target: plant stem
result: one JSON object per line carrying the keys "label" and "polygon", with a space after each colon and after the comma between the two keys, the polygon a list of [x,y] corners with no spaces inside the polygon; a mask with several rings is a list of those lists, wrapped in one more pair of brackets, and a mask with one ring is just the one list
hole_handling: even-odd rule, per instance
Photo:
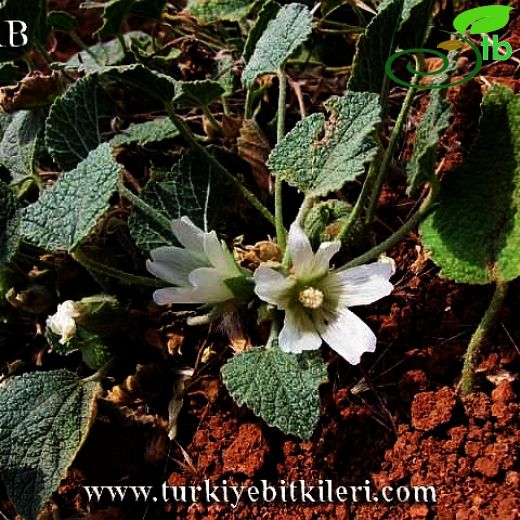
{"label": "plant stem", "polygon": [[168,232],[171,232],[171,221],[145,202],[139,197],[129,190],[124,184],[121,179],[118,185],[118,190],[120,194],[133,204],[133,206],[137,207],[146,214],[146,216],[158,223],[162,228]]}
{"label": "plant stem", "polygon": [[127,56],[129,53],[128,47],[123,35],[120,33],[117,34],[117,39],[122,49],[124,56]]}
{"label": "plant stem", "polygon": [[396,244],[419,224],[429,213],[433,209],[434,197],[433,191],[430,191],[429,195],[424,201],[420,208],[411,218],[389,237],[381,243],[360,256],[355,258],[346,264],[345,267],[352,267],[364,264],[379,257],[383,253],[392,247]]}
{"label": "plant stem", "polygon": [[39,53],[49,66],[50,65],[54,62],[54,61],[52,57],[47,50],[40,42],[36,41],[35,46]]}
{"label": "plant stem", "polygon": [[461,378],[459,385],[462,395],[466,396],[472,393],[474,388],[474,369],[479,356],[482,345],[502,306],[507,293],[508,286],[507,282],[497,281],[492,299],[483,317],[476,330],[472,336],[465,355]]}
{"label": "plant stem", "polygon": [[[404,101],[391,134],[388,145],[384,153],[374,185],[365,220],[366,225],[370,225],[373,220],[383,185],[395,148],[413,101],[414,96],[416,89],[411,86],[408,90]],[[416,84],[419,80],[421,76],[417,73],[412,80],[412,84]]]}
{"label": "plant stem", "polygon": [[201,154],[217,172],[234,184],[243,196],[252,206],[256,208],[263,217],[275,227],[275,219],[271,212],[263,205],[253,193],[249,190],[233,175],[212,155],[198,142],[190,130],[182,120],[175,113],[172,104],[168,103],[166,107],[169,116],[181,135],[190,146]]}
{"label": "plant stem", "polygon": [[73,42],[77,45],[85,52],[91,56],[95,63],[99,65],[103,65],[99,60],[95,53],[83,42],[77,33],[74,30],[69,33],[70,38],[74,41]]}
{"label": "plant stem", "polygon": [[[282,195],[283,185],[280,176],[275,176],[275,213],[277,242],[282,252],[285,252],[287,243],[286,238],[286,231],[283,222],[283,199]],[[286,98],[287,80],[285,72],[281,69],[277,73],[279,84],[278,109],[277,114],[277,144],[285,137]]]}
{"label": "plant stem", "polygon": [[369,197],[377,171],[379,163],[379,152],[372,162],[362,187],[362,189],[357,199],[353,209],[348,218],[341,228],[337,236],[337,240],[342,240],[350,234],[360,215]]}
{"label": "plant stem", "polygon": [[112,356],[108,362],[98,369],[95,373],[90,376],[83,378],[82,382],[98,382],[108,375],[117,360],[116,356]]}
{"label": "plant stem", "polygon": [[224,135],[224,131],[222,125],[216,119],[210,111],[208,107],[207,106],[202,108],[204,114],[212,128],[220,135]]}
{"label": "plant stem", "polygon": [[250,119],[252,116],[252,92],[251,88],[248,88],[246,92],[245,106],[244,113],[244,119]]}
{"label": "plant stem", "polygon": [[280,330],[281,330],[282,326],[280,313],[277,313],[274,318],[271,324],[271,328],[269,337],[266,343],[266,347],[269,348],[273,347],[275,342],[277,342]]}
{"label": "plant stem", "polygon": [[76,261],[85,267],[85,268],[110,277],[118,279],[128,284],[148,286],[159,288],[166,285],[162,282],[153,278],[140,276],[125,272],[111,266],[99,262],[87,256],[80,248],[76,248],[71,255],[76,259]]}

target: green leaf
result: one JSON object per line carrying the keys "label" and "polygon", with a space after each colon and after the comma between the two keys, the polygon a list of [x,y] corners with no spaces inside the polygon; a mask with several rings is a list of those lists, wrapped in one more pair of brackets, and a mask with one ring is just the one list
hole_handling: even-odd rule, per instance
{"label": "green leaf", "polygon": [[[105,67],[119,65],[125,58],[125,54],[120,43],[116,38],[109,41],[96,44],[81,52],[71,57],[66,64],[67,68],[75,68],[87,74],[103,71]],[[123,36],[126,46],[129,47],[136,43],[143,46],[151,43],[152,39],[150,35],[140,31],[130,31]]]}
{"label": "green leaf", "polygon": [[253,0],[188,0],[186,11],[193,16],[202,24],[209,24],[220,21],[226,21],[237,22],[246,17],[250,10],[253,4]]}
{"label": "green leaf", "polygon": [[463,283],[484,284],[495,281],[511,281],[520,275],[520,97],[505,87],[494,86],[483,99],[479,136],[476,140],[468,158],[460,167],[448,174],[442,184],[439,204],[437,208],[425,221],[421,227],[423,241],[434,262],[441,267],[441,276]]}
{"label": "green leaf", "polygon": [[165,140],[174,138],[179,135],[178,130],[169,118],[158,118],[151,121],[132,125],[114,137],[109,142],[112,147],[135,144],[141,148],[151,143],[157,143]]}
{"label": "green leaf", "polygon": [[[5,0],[0,7],[0,27],[5,28],[7,22],[12,20],[25,22],[27,26],[25,33],[28,42],[27,45],[20,47],[12,47],[6,46],[0,47],[0,62],[15,60],[22,57],[34,47],[38,43],[43,43],[46,37],[46,0]],[[15,29],[19,30],[19,24],[16,24]],[[22,40],[15,39],[17,42]]]}
{"label": "green leaf", "polygon": [[120,172],[120,167],[112,157],[110,146],[105,142],[94,150],[73,170],[63,173],[55,185],[45,191],[38,201],[23,210],[21,227],[22,233],[27,240],[47,250],[65,249],[71,251],[92,231],[109,207],[109,199],[116,190]]}
{"label": "green leaf", "polygon": [[308,195],[323,196],[333,191],[340,190],[346,182],[354,180],[365,171],[365,164],[373,158],[376,152],[375,130],[380,121],[380,110],[379,99],[376,94],[365,92],[348,92],[345,96],[330,98],[325,105],[330,114],[328,122],[323,115],[316,113],[303,119],[280,141],[272,152],[267,164],[274,175],[279,176]]}
{"label": "green leaf", "polygon": [[234,62],[232,55],[227,53],[225,54],[221,54],[220,58],[217,63],[217,72],[215,76],[215,79],[223,89],[222,97],[229,97],[233,95],[234,91],[234,80],[235,76],[233,68]]}
{"label": "green leaf", "polygon": [[218,81],[206,79],[207,80],[183,81],[176,82],[175,93],[173,100],[180,108],[206,107],[216,100],[220,99],[224,92],[223,88]]}
{"label": "green leaf", "polygon": [[162,103],[170,102],[175,95],[175,81],[170,77],[165,74],[160,73],[140,64],[124,65],[105,68],[103,73],[99,75],[101,83],[108,86],[114,85],[118,85],[145,93]]}
{"label": "green leaf", "polygon": [[297,3],[292,3],[281,8],[276,17],[268,23],[267,27],[257,42],[253,53],[243,72],[242,79],[244,85],[249,88],[260,75],[276,73],[301,44],[307,40],[312,31],[312,15],[305,5]]}
{"label": "green leaf", "polygon": [[398,41],[401,48],[407,48],[422,47],[426,41],[431,31],[432,22],[435,0],[404,0],[403,8],[399,30]]}
{"label": "green leaf", "polygon": [[210,228],[218,213],[222,202],[221,195],[222,181],[215,176],[210,165],[202,158],[190,152],[180,157],[170,170],[157,171],[142,191],[140,195],[140,204],[135,204],[129,220],[130,232],[139,248],[146,252],[158,247],[176,243],[176,239],[171,230],[170,223],[172,219],[188,216],[197,225],[202,228]]}
{"label": "green leaf", "polygon": [[466,10],[459,14],[454,20],[453,25],[456,31],[463,36],[469,28],[470,34],[478,34],[496,31],[506,26],[509,21],[510,13],[513,7],[502,5],[488,5]]}
{"label": "green leaf", "polygon": [[18,230],[19,220],[19,213],[17,209],[17,205],[14,194],[8,185],[0,180],[0,267],[11,260],[18,246],[19,240]]}
{"label": "green leaf", "polygon": [[72,32],[77,26],[77,18],[64,11],[50,11],[47,16],[47,22],[53,30],[61,32],[68,33]]}
{"label": "green leaf", "polygon": [[398,40],[402,40],[403,46],[420,47],[428,35],[433,0],[387,0],[380,5],[377,15],[370,21],[365,32],[359,39],[351,76],[346,90],[375,92],[384,96],[388,79],[385,72],[385,65],[387,60],[395,51]]}
{"label": "green leaf", "polygon": [[136,0],[108,0],[107,2],[101,3],[97,1],[87,1],[82,4],[82,7],[88,9],[95,9],[102,8],[103,10],[102,16],[103,22],[102,26],[94,33],[94,36],[104,39],[112,38],[121,33],[121,29],[123,24],[131,10]]}
{"label": "green leaf", "polygon": [[301,355],[286,354],[277,347],[253,349],[236,356],[222,368],[223,380],[231,395],[239,405],[246,405],[257,415],[261,417],[271,426],[275,426],[287,434],[293,434],[304,439],[310,438],[320,417],[320,399],[318,388],[327,378],[326,368],[318,352],[312,352]]}
{"label": "green leaf", "polygon": [[61,96],[56,99],[52,106],[46,122],[45,136],[47,148],[54,161],[65,169],[69,169],[74,167],[102,142],[102,131],[110,129],[110,121],[114,114],[113,104],[99,83],[97,75],[91,75],[77,81]]}
{"label": "green leaf", "polygon": [[0,386],[0,466],[2,470],[2,479],[6,486],[8,493],[18,512],[28,520],[35,518],[57,488],[86,438],[94,419],[96,394],[101,390],[100,384],[96,382],[82,382],[73,374],[65,370],[29,373],[9,379]]}
{"label": "green leaf", "polygon": [[6,130],[0,143],[0,164],[8,169],[14,182],[19,182],[34,175],[34,165],[38,142],[43,125],[45,115],[43,111],[39,110],[32,110],[30,111],[20,111],[14,114],[10,123]]}
{"label": "green leaf", "polygon": [[[408,177],[408,194],[415,194],[422,184],[431,180],[435,175],[437,149],[440,138],[449,125],[452,106],[450,102],[446,100],[446,93],[445,89],[435,89],[430,93],[430,101],[428,107],[421,120],[417,128],[412,157],[406,168]],[[449,78],[449,74],[443,74],[442,78]]]}
{"label": "green leaf", "polygon": [[262,6],[254,25],[247,35],[247,39],[244,47],[243,54],[244,61],[247,63],[253,54],[258,41],[266,29],[270,21],[275,18],[281,7],[278,3],[273,0],[267,0]]}
{"label": "green leaf", "polygon": [[352,73],[347,86],[347,91],[365,91],[383,95],[387,80],[385,73],[385,64],[390,55],[394,52],[396,44],[396,37],[402,13],[403,0],[390,0],[380,6],[377,14],[369,23],[364,34],[359,38],[353,64]]}

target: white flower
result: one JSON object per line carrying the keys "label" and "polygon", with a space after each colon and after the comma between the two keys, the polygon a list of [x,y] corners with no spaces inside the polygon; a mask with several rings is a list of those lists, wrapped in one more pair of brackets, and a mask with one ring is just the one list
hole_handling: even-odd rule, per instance
{"label": "white flower", "polygon": [[56,313],[53,315],[48,317],[46,323],[49,329],[55,334],[60,336],[59,342],[64,345],[72,338],[76,335],[76,323],[75,318],[78,314],[78,311],[73,301],[69,300],[58,305]]}
{"label": "white flower", "polygon": [[363,352],[374,352],[376,343],[375,336],[368,326],[348,308],[360,305],[367,305],[390,294],[393,288],[389,280],[394,272],[393,262],[382,261],[351,268],[329,269],[330,260],[339,250],[341,246],[339,241],[322,243],[315,254],[309,240],[299,225],[295,222],[290,229],[288,237],[288,247],[293,263],[291,274],[287,276],[263,264],[255,271],[254,278],[256,283],[255,292],[261,299],[285,311],[285,321],[279,337],[280,348],[286,352],[297,353],[307,350],[318,349],[324,341],[351,364],[359,364]]}
{"label": "white flower", "polygon": [[235,295],[225,282],[229,280],[244,277],[224,243],[219,240],[215,231],[205,232],[194,225],[188,217],[173,220],[171,226],[174,234],[183,247],[167,246],[156,248],[150,252],[151,258],[146,264],[148,271],[159,278],[176,286],[156,290],[153,297],[155,302],[160,305],[175,303],[180,304],[215,304],[234,299]]}

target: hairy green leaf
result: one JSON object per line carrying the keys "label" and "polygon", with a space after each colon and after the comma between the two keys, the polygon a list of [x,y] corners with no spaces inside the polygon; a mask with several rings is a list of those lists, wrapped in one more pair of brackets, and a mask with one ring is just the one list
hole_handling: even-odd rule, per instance
{"label": "hairy green leaf", "polygon": [[[435,175],[436,160],[438,143],[442,135],[449,125],[452,105],[446,98],[446,91],[443,89],[436,89],[431,92],[429,105],[417,128],[412,157],[406,168],[408,177],[408,194],[415,194],[422,184],[431,180]],[[450,76],[442,74],[443,79]]]}
{"label": "hairy green leaf", "polygon": [[10,171],[11,177],[14,182],[19,182],[34,175],[35,157],[39,138],[43,127],[44,119],[44,112],[40,110],[33,110],[29,111],[20,111],[14,114],[10,123],[6,130],[0,143],[0,163]]}
{"label": "hairy green leaf", "polygon": [[345,96],[330,98],[325,105],[330,114],[329,121],[321,114],[313,114],[300,121],[273,150],[268,161],[268,166],[275,176],[279,176],[308,195],[321,196],[342,188],[346,182],[354,180],[365,171],[365,164],[371,160],[376,152],[375,129],[380,121],[380,108],[378,95],[367,92],[348,92]]}
{"label": "hairy green leaf", "polygon": [[160,73],[140,64],[124,65],[105,68],[103,73],[99,74],[100,82],[104,85],[121,85],[127,88],[140,91],[150,96],[161,103],[166,103],[171,101],[175,95],[175,81],[170,77],[165,74]]}
{"label": "hairy green leaf", "polygon": [[109,142],[112,147],[118,146],[135,144],[141,147],[151,143],[157,143],[167,139],[171,139],[179,135],[178,130],[169,118],[158,118],[151,121],[132,125],[114,137]]}
{"label": "hairy green leaf", "polygon": [[425,221],[421,227],[423,242],[431,254],[433,261],[441,267],[441,276],[463,283],[484,284],[497,280],[509,282],[520,275],[520,97],[505,87],[494,86],[483,99],[479,138],[475,142],[468,158],[460,167],[448,174],[442,184],[439,204],[437,208]]}
{"label": "hairy green leaf", "polygon": [[386,0],[380,5],[377,15],[370,21],[365,32],[359,39],[351,76],[346,90],[367,91],[384,95],[388,79],[385,72],[385,65],[387,60],[395,51],[399,39],[405,47],[421,47],[428,33],[433,0]]}
{"label": "hairy green leaf", "polygon": [[73,374],[65,370],[58,370],[49,372],[33,372],[9,379],[0,386],[0,467],[2,471],[2,477],[10,497],[19,513],[29,520],[35,518],[57,488],[86,438],[94,419],[96,394],[101,388],[99,382],[82,382]]}
{"label": "hairy green leaf", "polygon": [[381,5],[377,14],[369,23],[364,34],[359,38],[353,64],[352,73],[347,86],[348,91],[364,91],[382,94],[387,81],[385,73],[385,64],[390,55],[394,52],[396,44],[396,38],[402,10],[403,0],[391,0]]}
{"label": "hairy green leaf", "polygon": [[211,167],[204,159],[190,152],[178,159],[169,171],[158,170],[142,191],[140,195],[141,204],[135,204],[129,220],[129,226],[131,234],[139,248],[146,252],[157,247],[175,244],[176,240],[171,230],[170,223],[172,219],[187,216],[197,225],[203,228],[210,228],[218,213],[222,202],[220,197],[222,181],[216,178]]}
{"label": "hairy green leaf", "polygon": [[110,145],[104,143],[90,153],[75,169],[63,173],[55,185],[45,191],[38,201],[22,210],[21,234],[29,241],[47,250],[65,249],[71,251],[92,231],[109,207],[109,200],[117,187],[120,171],[120,167],[112,157]]}
{"label": "hairy green leaf", "polygon": [[223,380],[231,395],[239,405],[246,405],[257,415],[261,417],[271,426],[275,426],[285,433],[308,439],[312,434],[320,416],[320,398],[318,388],[327,378],[326,368],[318,352],[305,353],[301,355],[287,354],[277,347],[253,349],[236,356],[222,368]]}
{"label": "hairy green leaf", "polygon": [[497,31],[505,26],[509,22],[510,12],[514,7],[502,5],[486,5],[463,11],[455,18],[453,25],[456,31],[463,36],[469,28],[470,34],[478,34]]}
{"label": "hairy green leaf", "polygon": [[236,22],[246,17],[253,4],[253,0],[188,0],[186,10],[202,24],[209,24],[220,21],[227,21]]}
{"label": "hairy green leaf", "polygon": [[224,92],[223,88],[218,81],[206,79],[207,80],[183,81],[176,82],[175,91],[175,95],[173,100],[179,107],[184,108],[200,107],[201,108],[206,107],[221,97]]}
{"label": "hairy green leaf", "polygon": [[245,86],[249,88],[260,75],[276,73],[301,44],[307,40],[312,31],[312,15],[305,5],[297,3],[292,3],[281,8],[275,18],[268,23],[267,27],[257,42],[253,53],[243,72],[242,79]]}
{"label": "hairy green leaf", "polygon": [[244,47],[243,54],[244,61],[247,63],[253,54],[258,41],[266,29],[270,21],[275,18],[281,7],[275,0],[267,0],[262,6],[258,15],[256,22],[247,35],[247,39]]}
{"label": "hairy green leaf", "polygon": [[87,1],[82,4],[82,7],[89,9],[97,9],[102,8],[103,10],[102,14],[103,24],[94,34],[96,36],[102,39],[112,38],[117,36],[121,31],[122,26],[133,6],[136,0],[109,0],[103,3],[98,1]]}
{"label": "hairy green leaf", "polygon": [[[66,64],[67,68],[75,68],[87,74],[103,71],[107,67],[121,64],[125,58],[125,54],[118,39],[114,39],[109,41],[99,43],[88,48],[88,51],[84,50],[72,56]],[[143,46],[151,43],[152,39],[150,35],[140,31],[130,31],[123,36],[126,46],[129,47],[136,43]]]}
{"label": "hairy green leaf", "polygon": [[[47,30],[46,23],[46,0],[6,0],[1,3],[0,12],[0,27],[6,27],[5,21],[20,21],[26,24],[25,34],[27,38],[27,45],[18,47],[6,45],[0,46],[0,62],[15,60],[22,57],[38,43],[42,43],[45,39]],[[23,43],[20,36],[16,36],[14,40],[15,44]],[[20,23],[15,23],[14,27],[17,32],[21,29]]]}
{"label": "hairy green leaf", "polygon": [[47,16],[47,22],[52,29],[56,31],[68,33],[72,32],[76,28],[77,24],[77,18],[64,11],[50,11]]}
{"label": "hairy green leaf", "polygon": [[14,194],[8,185],[0,180],[0,266],[10,261],[17,249],[19,241],[18,229],[19,221],[19,214]]}
{"label": "hairy green leaf", "polygon": [[91,75],[77,81],[61,96],[56,99],[52,106],[45,125],[45,136],[47,148],[53,160],[67,170],[74,167],[102,142],[102,132],[110,129],[110,120],[114,114],[113,104],[99,83],[97,75]]}

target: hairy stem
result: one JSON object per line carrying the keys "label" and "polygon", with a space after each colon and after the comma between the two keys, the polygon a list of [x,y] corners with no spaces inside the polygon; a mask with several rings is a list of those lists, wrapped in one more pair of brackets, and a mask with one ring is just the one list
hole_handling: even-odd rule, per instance
{"label": "hairy stem", "polygon": [[344,267],[352,267],[364,264],[379,257],[379,256],[398,243],[403,238],[406,236],[425,218],[433,208],[434,204],[434,194],[431,190],[429,195],[424,201],[419,209],[411,218],[389,237],[381,243],[363,254],[347,263]]}
{"label": "hairy stem", "polygon": [[[416,89],[411,86],[408,90],[404,101],[391,134],[389,142],[382,159],[372,192],[365,220],[365,224],[371,224],[373,220],[383,185],[398,139],[400,136],[409,111],[411,107]],[[420,80],[420,75],[416,74],[412,80],[412,84],[416,84]]]}
{"label": "hairy stem", "polygon": [[244,119],[250,119],[252,116],[253,111],[252,104],[253,104],[252,97],[252,92],[251,88],[248,88],[246,92],[245,106],[244,113]]}
{"label": "hairy stem", "polygon": [[374,159],[371,164],[360,193],[357,199],[353,209],[349,216],[341,228],[337,236],[337,240],[342,240],[350,234],[369,198],[376,174],[379,163],[379,153]]}
{"label": "hairy stem", "polygon": [[171,104],[167,104],[166,107],[170,118],[186,142],[195,150],[199,152],[220,175],[234,184],[246,200],[270,223],[275,226],[275,219],[271,212],[265,207],[253,193],[249,190],[233,175],[212,155],[196,139],[189,128],[186,125],[175,113]]}
{"label": "hairy stem", "polygon": [[[283,199],[282,195],[283,185],[280,176],[275,176],[275,212],[276,228],[277,242],[282,252],[285,252],[287,243],[286,240],[286,231],[283,222]],[[277,144],[285,137],[286,98],[287,80],[285,72],[281,69],[278,71],[279,89],[277,119]]]}
{"label": "hairy stem", "polygon": [[472,336],[466,352],[460,382],[460,390],[463,395],[468,395],[473,392],[474,386],[475,366],[479,357],[482,345],[492,326],[502,306],[507,293],[508,286],[506,282],[497,281],[492,299],[483,317],[476,330]]}
{"label": "hairy stem", "polygon": [[222,126],[213,115],[207,106],[202,109],[204,114],[212,128],[220,135],[224,134],[224,131]]}
{"label": "hairy stem", "polygon": [[76,261],[85,267],[87,270],[92,271],[114,278],[118,279],[125,283],[129,284],[155,287],[157,288],[164,287],[165,283],[153,278],[140,276],[125,272],[113,267],[99,262],[87,256],[80,248],[76,248],[72,254]]}

